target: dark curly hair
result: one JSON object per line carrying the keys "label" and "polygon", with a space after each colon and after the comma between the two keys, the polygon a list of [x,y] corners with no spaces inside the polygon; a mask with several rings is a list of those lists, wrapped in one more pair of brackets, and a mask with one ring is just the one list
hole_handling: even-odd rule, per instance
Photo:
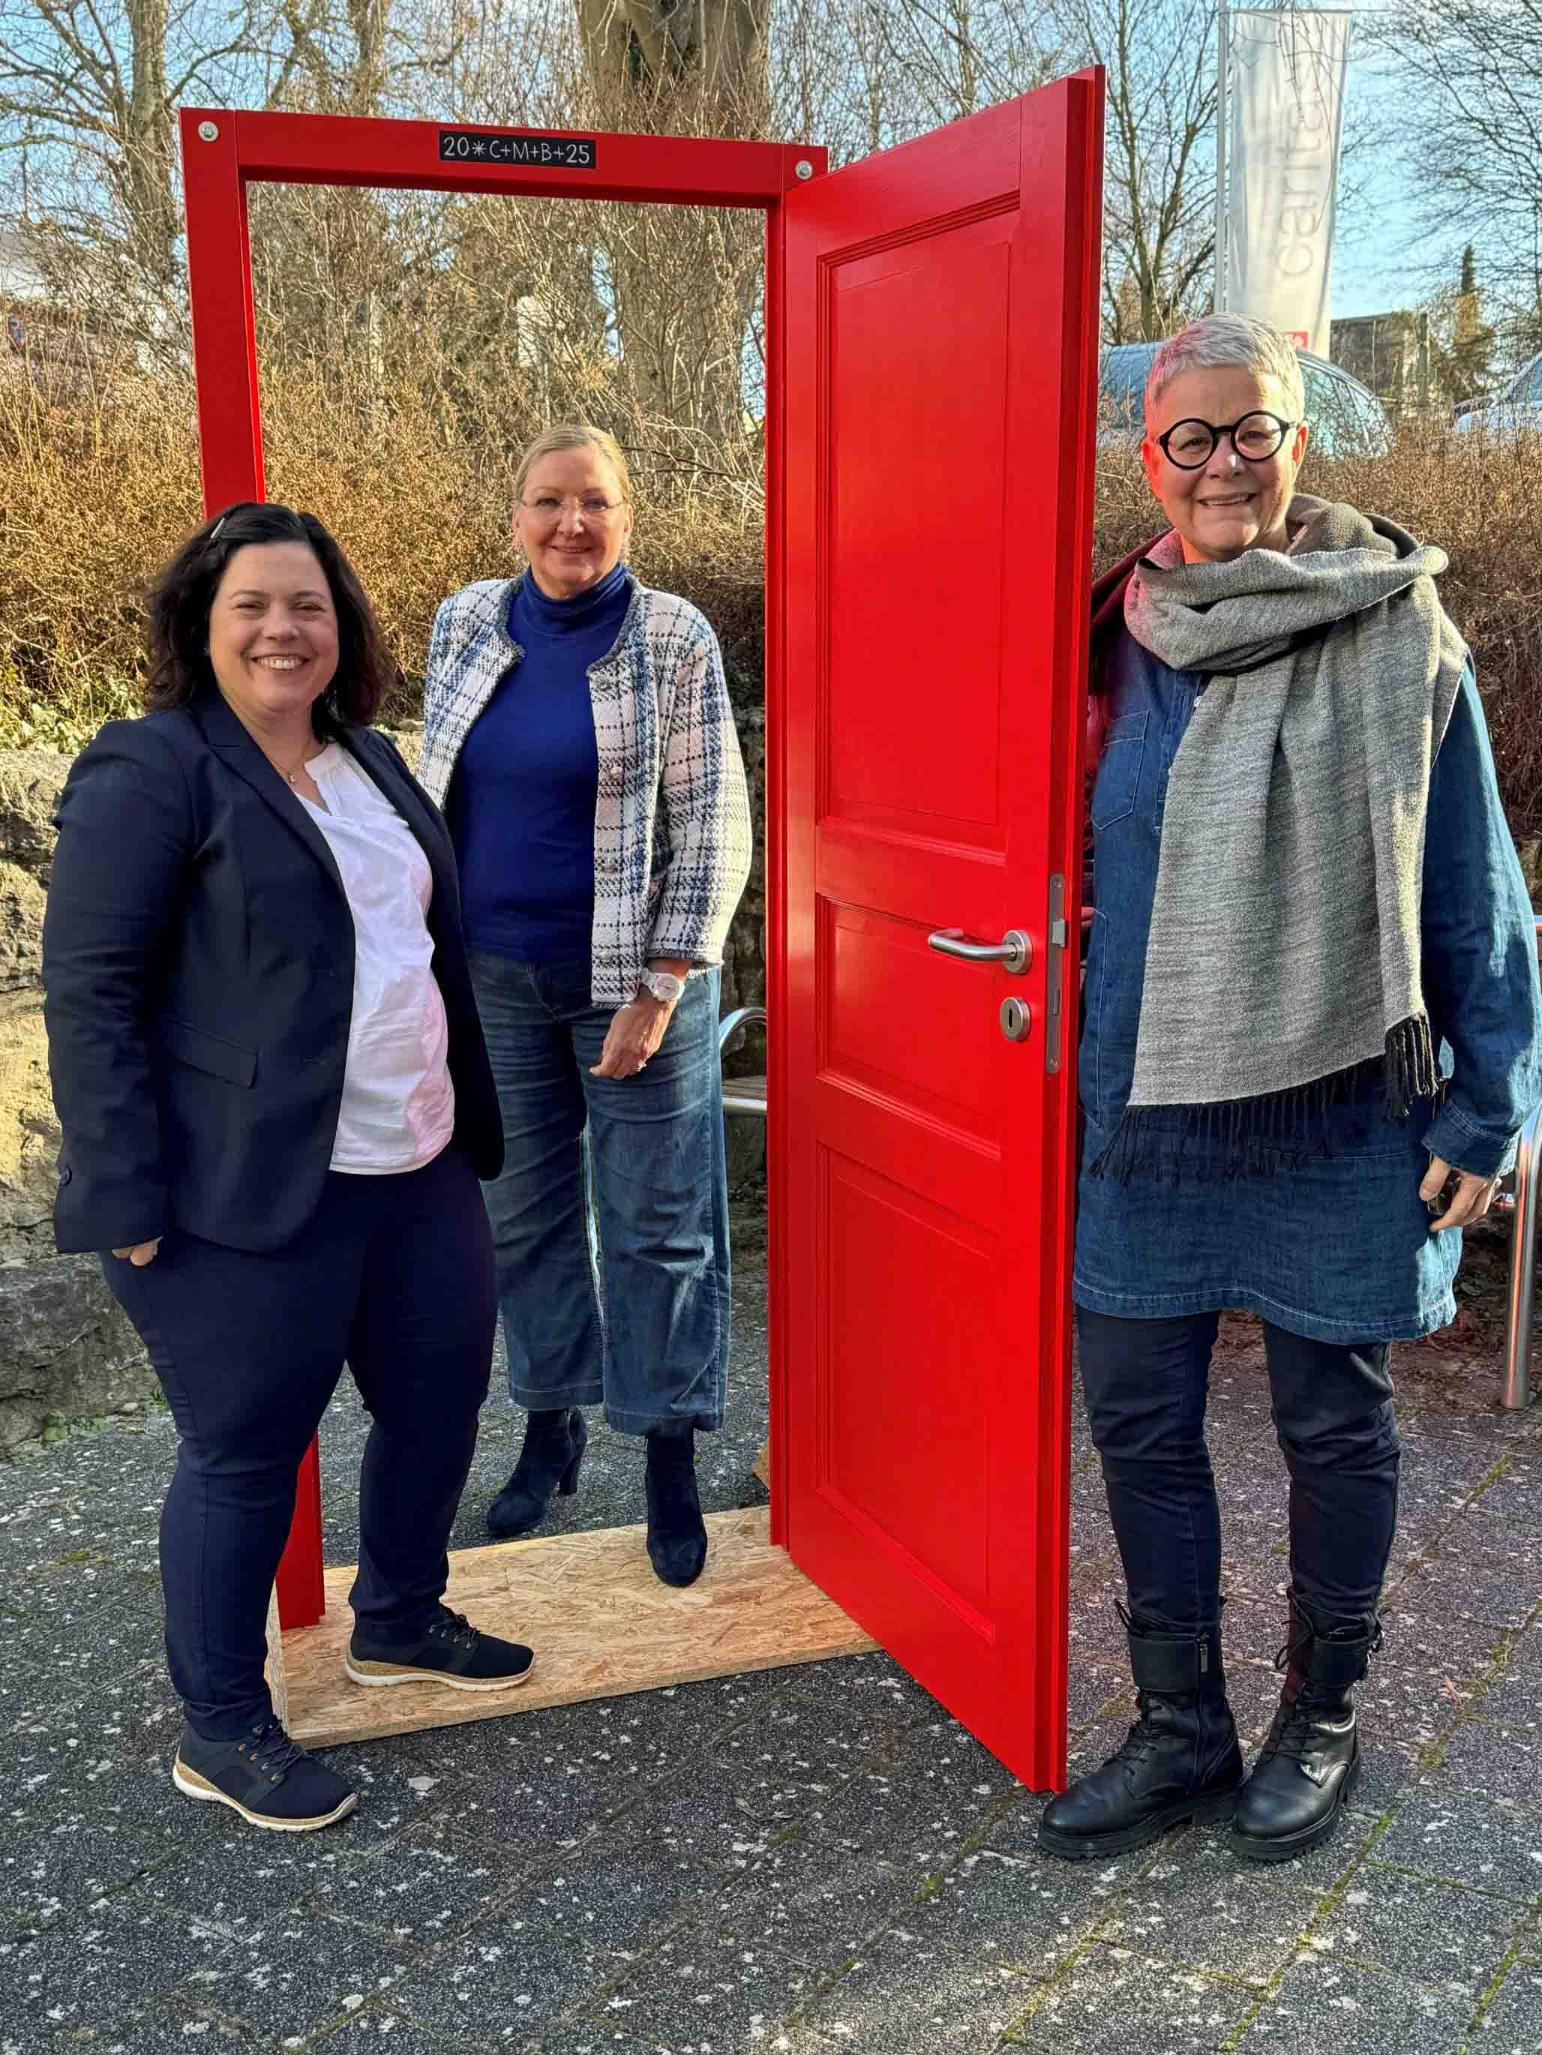
{"label": "dark curly hair", "polygon": [[329,531],[314,516],[276,504],[246,501],[232,504],[194,533],[159,574],[149,592],[150,671],[146,702],[152,712],[184,706],[216,687],[208,652],[209,619],[213,601],[229,560],[242,546],[295,541],[311,550],[322,567],[338,619],[338,669],[312,711],[313,725],[320,735],[335,735],[347,726],[369,726],[400,675],[356,574]]}

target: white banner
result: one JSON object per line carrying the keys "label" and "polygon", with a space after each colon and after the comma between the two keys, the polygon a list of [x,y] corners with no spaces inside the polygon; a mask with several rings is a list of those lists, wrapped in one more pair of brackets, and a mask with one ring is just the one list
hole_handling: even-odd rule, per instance
{"label": "white banner", "polygon": [[1347,12],[1241,9],[1223,13],[1228,87],[1225,112],[1226,176],[1220,306],[1257,318],[1291,336],[1301,346],[1326,356],[1329,348],[1331,259],[1349,27]]}

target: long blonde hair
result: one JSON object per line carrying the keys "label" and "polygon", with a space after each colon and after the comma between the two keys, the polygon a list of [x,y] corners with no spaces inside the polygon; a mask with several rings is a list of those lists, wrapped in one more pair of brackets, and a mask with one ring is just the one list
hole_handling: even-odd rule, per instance
{"label": "long blonde hair", "polygon": [[594,447],[610,464],[617,475],[623,501],[631,503],[632,487],[627,461],[617,439],[604,429],[585,423],[562,423],[546,428],[524,451],[515,476],[514,493],[516,503],[522,501],[526,480],[534,464],[549,454],[590,446]]}

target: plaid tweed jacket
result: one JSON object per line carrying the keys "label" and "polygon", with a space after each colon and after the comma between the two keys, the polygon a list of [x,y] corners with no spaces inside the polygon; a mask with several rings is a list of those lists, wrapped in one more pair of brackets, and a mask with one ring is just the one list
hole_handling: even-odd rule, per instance
{"label": "plaid tweed jacket", "polygon": [[[634,577],[629,608],[613,651],[588,671],[598,751],[591,998],[596,1005],[622,1006],[637,995],[639,973],[650,958],[681,958],[699,970],[721,963],[728,928],[748,876],[752,843],[748,792],[717,639],[701,612],[680,597],[644,587]],[[425,735],[418,779],[442,807],[466,736],[505,674],[524,654],[508,632],[509,605],[517,579],[473,582],[441,605],[433,627],[424,686]]]}

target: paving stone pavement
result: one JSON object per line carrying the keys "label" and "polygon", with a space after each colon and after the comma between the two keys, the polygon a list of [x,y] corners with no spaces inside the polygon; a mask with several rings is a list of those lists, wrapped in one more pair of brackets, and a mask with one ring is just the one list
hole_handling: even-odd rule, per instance
{"label": "paving stone pavement", "polygon": [[[334,1752],[362,1789],[356,1816],[315,1837],[264,1836],[175,1798],[166,1771],[177,1720],[160,1666],[155,1522],[175,1443],[159,1408],[30,1449],[0,1479],[0,2053],[325,2050],[327,2055],[701,2055],[1023,2049],[1106,2055],[1542,2055],[1542,1401],[1521,1416],[1495,1410],[1504,1236],[1476,1237],[1457,1328],[1396,1358],[1408,1460],[1403,1520],[1387,1593],[1386,1645],[1364,1693],[1367,1769],[1343,1833],[1298,1865],[1237,1866],[1220,1830],[1183,1831],[1115,1863],[1065,1866],[1035,1853],[1036,1799],[889,1660],[867,1657],[508,1718]],[[1271,1716],[1283,1619],[1285,1479],[1272,1438],[1257,1329],[1228,1320],[1216,1358],[1211,1417],[1228,1546],[1228,1657],[1240,1725],[1254,1744]],[[1115,1559],[1094,1459],[1079,1418],[1073,1434],[1072,1769],[1096,1762],[1121,1737],[1131,1709],[1115,1617]],[[736,1206],[736,1347],[730,1420],[700,1453],[708,1506],[747,1504],[765,1417],[763,1229],[752,1203]],[[639,1518],[640,1448],[597,1427],[580,1495],[557,1504],[554,1529]],[[324,1429],[328,1552],[350,1560],[356,1539],[348,1480],[366,1423],[346,1390]],[[481,1512],[513,1460],[515,1422],[495,1383],[455,1545],[479,1543]]]}

